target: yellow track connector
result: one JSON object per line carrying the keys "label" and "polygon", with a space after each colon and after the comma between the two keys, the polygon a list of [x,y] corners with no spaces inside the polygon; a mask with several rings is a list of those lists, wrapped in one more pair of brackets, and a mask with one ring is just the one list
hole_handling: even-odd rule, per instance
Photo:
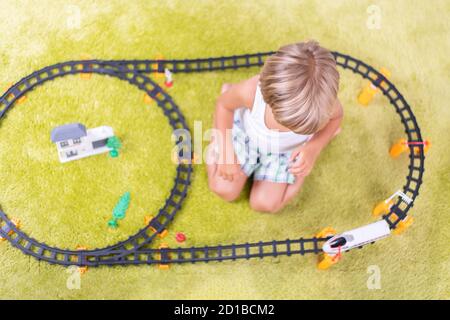
{"label": "yellow track connector", "polygon": [[394,203],[394,200],[392,199],[388,200],[386,200],[381,202],[376,205],[372,211],[372,216],[377,217],[381,216],[381,215],[389,213],[391,207]]}
{"label": "yellow track connector", "polygon": [[[163,270],[167,270],[171,267],[170,266],[169,264],[159,264],[158,267],[159,269]],[[158,247],[160,248],[158,249],[169,248],[168,244],[164,243],[163,243]],[[159,259],[161,259],[161,255],[159,255]]]}
{"label": "yellow track connector", "polygon": [[172,151],[172,162],[175,164],[198,164],[200,159],[199,158],[195,153],[192,153],[192,159],[186,158],[182,158],[181,160],[178,156],[178,153],[176,149],[173,153]]}
{"label": "yellow track connector", "polygon": [[92,75],[92,73],[83,72],[85,73],[80,73],[80,78],[84,80],[88,80],[91,79]]}
{"label": "yellow track connector", "polygon": [[[155,233],[157,233],[158,236],[158,237],[162,239],[168,235],[168,233],[167,229],[165,229],[160,233],[158,233],[158,232],[154,227],[150,226],[149,228]],[[144,223],[146,226],[155,218],[152,216],[145,216],[144,219]]]}
{"label": "yellow track connector", "polygon": [[198,155],[197,153],[193,152],[192,157],[192,164],[199,164],[201,163],[200,159],[201,160]]}
{"label": "yellow track connector", "polygon": [[[86,273],[88,271],[88,267],[86,266],[79,266],[78,268],[78,272],[82,275]],[[77,252],[78,251],[88,250],[88,248],[84,246],[78,245],[76,248]]]}
{"label": "yellow track connector", "polygon": [[323,229],[320,232],[315,235],[316,238],[325,238],[336,235],[336,230],[331,227],[327,227]]}
{"label": "yellow track connector", "polygon": [[320,270],[325,270],[329,269],[332,265],[336,264],[339,260],[336,256],[332,256],[326,253],[321,253],[323,254],[320,254],[318,259],[317,268]]}
{"label": "yellow track connector", "polygon": [[[389,153],[392,158],[396,158],[400,156],[403,152],[404,153],[408,152],[410,148],[406,139],[402,138],[392,145],[389,151]],[[424,145],[423,147],[424,153],[428,152],[429,148],[431,147],[431,143],[428,139],[424,141]],[[420,153],[420,148],[418,147],[414,147],[414,151],[416,155]]]}
{"label": "yellow track connector", "polygon": [[145,92],[143,99],[144,103],[149,105],[153,103],[154,100],[146,93]]}
{"label": "yellow track connector", "polygon": [[[156,78],[154,79],[160,79],[165,77],[164,73],[155,72],[151,74]],[[163,55],[162,54],[158,54],[152,59],[155,60],[163,60],[165,59]],[[158,68],[158,64],[157,63],[153,63],[151,68],[153,69],[157,69]]]}
{"label": "yellow track connector", "polygon": [[396,158],[400,156],[403,153],[407,152],[409,149],[409,147],[406,139],[402,138],[392,145],[389,151],[389,153],[392,158]]}
{"label": "yellow track connector", "polygon": [[[15,218],[11,218],[11,221],[17,229],[20,229],[21,225],[21,221],[19,219]],[[10,236],[14,234],[14,231],[13,230],[9,230],[8,232],[8,236]],[[7,239],[0,236],[0,242],[2,242],[6,240]]]}
{"label": "yellow track connector", "polygon": [[411,226],[414,220],[415,219],[411,216],[407,216],[404,220],[402,220],[397,224],[395,229],[393,231],[394,235],[398,235],[402,234],[405,230]]}
{"label": "yellow track connector", "polygon": [[405,139],[401,139],[399,140],[393,144],[389,150],[389,154],[393,159],[398,158],[401,154],[406,152],[409,150],[408,141]]}
{"label": "yellow track connector", "polygon": [[[424,153],[427,153],[428,152],[430,147],[431,147],[431,142],[428,140],[423,141],[425,142],[424,145],[423,149]],[[420,148],[416,147],[414,149],[415,154],[419,154],[420,152]]]}
{"label": "yellow track connector", "polygon": [[[318,257],[317,268],[320,270],[325,270],[329,268],[336,263],[340,260],[336,257],[330,255],[326,253],[321,253]],[[325,238],[336,235],[336,233],[337,233],[335,229],[330,227],[327,227],[323,229],[322,230],[314,236],[317,238]]]}
{"label": "yellow track connector", "polygon": [[[375,96],[378,91],[379,93],[379,88],[375,87],[370,81],[361,91],[358,96],[357,99],[360,104],[364,106],[368,106]],[[384,77],[388,78],[392,75],[391,74],[389,70],[385,68],[380,68],[380,72]]]}
{"label": "yellow track connector", "polygon": [[[80,73],[80,75],[81,79],[86,80],[87,80],[91,79],[92,75],[92,73],[90,72],[82,72],[84,73]],[[80,56],[81,60],[91,60],[92,58],[93,57],[87,54],[83,54]]]}
{"label": "yellow track connector", "polygon": [[20,97],[17,101],[18,104],[24,103],[27,99],[27,96],[24,95]]}

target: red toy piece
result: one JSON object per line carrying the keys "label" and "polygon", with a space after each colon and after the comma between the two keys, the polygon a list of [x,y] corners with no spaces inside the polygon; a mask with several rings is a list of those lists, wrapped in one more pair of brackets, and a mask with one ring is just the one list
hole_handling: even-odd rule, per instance
{"label": "red toy piece", "polygon": [[173,82],[172,73],[169,69],[166,68],[164,73],[165,75],[165,83],[164,81],[165,86],[169,88],[173,86]]}
{"label": "red toy piece", "polygon": [[186,241],[186,235],[184,233],[180,232],[178,232],[177,234],[176,232],[176,237],[175,237],[177,242],[181,243]]}

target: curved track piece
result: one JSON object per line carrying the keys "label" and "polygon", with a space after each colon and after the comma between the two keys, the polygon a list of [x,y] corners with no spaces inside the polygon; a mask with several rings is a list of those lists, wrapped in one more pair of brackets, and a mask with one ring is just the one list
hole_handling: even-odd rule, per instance
{"label": "curved track piece", "polygon": [[[170,248],[154,249],[148,248],[155,236],[166,228],[174,218],[187,194],[188,187],[191,180],[192,166],[190,162],[178,164],[173,186],[169,196],[155,218],[148,225],[126,240],[104,248],[83,251],[67,250],[51,247],[30,237],[15,227],[6,214],[0,211],[0,227],[7,224],[13,232],[10,236],[0,229],[0,235],[10,241],[12,245],[29,255],[52,264],[90,266],[110,265],[188,263],[271,257],[299,254],[317,254],[322,252],[321,245],[330,238],[302,238],[295,240],[289,240],[186,248]],[[189,129],[178,107],[169,95],[146,74],[163,73],[166,67],[173,73],[186,73],[229,70],[263,65],[265,58],[275,52],[267,52],[234,56],[198,59],[178,60],[117,60],[111,61],[95,60],[72,61],[56,64],[39,70],[22,79],[6,91],[0,98],[0,119],[4,117],[17,100],[35,87],[55,78],[78,73],[94,73],[116,77],[129,82],[145,92],[155,100],[164,113],[173,129]],[[402,95],[393,84],[375,69],[361,61],[344,54],[333,52],[337,65],[354,72],[369,80],[382,91],[399,115],[409,141],[416,142],[423,142],[419,127],[410,107]],[[422,145],[410,146],[408,174],[402,191],[413,200],[418,196],[424,172],[424,151]],[[396,203],[391,207],[390,212],[383,217],[392,229],[405,218],[413,203],[405,204],[399,197]],[[152,231],[152,226],[156,226],[156,232]],[[419,152],[413,152],[418,148]]]}

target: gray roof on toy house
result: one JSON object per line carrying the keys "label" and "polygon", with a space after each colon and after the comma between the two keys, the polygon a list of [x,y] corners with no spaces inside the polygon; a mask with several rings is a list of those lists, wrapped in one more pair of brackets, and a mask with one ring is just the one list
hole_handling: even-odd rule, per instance
{"label": "gray roof on toy house", "polygon": [[71,123],[73,124],[68,124],[57,127],[52,130],[51,135],[51,139],[54,143],[71,139],[77,139],[83,137],[87,135],[86,128],[83,124],[79,123]]}

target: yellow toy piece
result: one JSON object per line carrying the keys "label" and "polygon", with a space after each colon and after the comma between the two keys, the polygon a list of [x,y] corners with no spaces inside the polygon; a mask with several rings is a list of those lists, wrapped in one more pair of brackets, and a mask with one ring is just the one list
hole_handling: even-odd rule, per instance
{"label": "yellow toy piece", "polygon": [[[17,229],[20,229],[21,225],[21,223],[19,219],[15,218],[11,218],[11,221]],[[9,230],[7,234],[9,235],[7,236],[10,236],[14,234],[14,231],[13,230]],[[0,236],[0,242],[2,242],[6,240],[7,239]]]}
{"label": "yellow toy piece", "polygon": [[[78,272],[82,275],[86,273],[88,271],[88,267],[86,266],[79,266],[78,268]],[[81,251],[88,250],[88,248],[84,246],[80,245],[79,244],[76,248],[77,251]],[[74,256],[74,259],[71,260],[74,262],[76,262],[76,258]]]}
{"label": "yellow toy piece", "polygon": [[[370,82],[361,90],[361,91],[357,99],[360,104],[364,106],[368,106],[371,101],[372,101],[379,89]],[[385,68],[380,68],[380,72],[384,77],[389,78],[391,75],[390,71]]]}
{"label": "yellow toy piece", "polygon": [[[321,253],[318,257],[317,268],[320,270],[325,270],[327,269],[338,262],[339,258],[337,256],[333,256],[326,253]],[[315,235],[316,238],[328,238],[328,237],[336,235],[336,230],[331,227],[327,227],[323,229],[320,232]]]}
{"label": "yellow toy piece", "polygon": [[25,96],[21,96],[17,101],[18,104],[24,103],[27,99],[28,98],[24,95]]}
{"label": "yellow toy piece", "polygon": [[327,227],[323,229],[318,233],[317,233],[315,237],[318,238],[325,238],[336,235],[336,230],[331,227]]}
{"label": "yellow toy piece", "polygon": [[[159,269],[164,270],[168,270],[170,268],[169,264],[159,264],[158,267]],[[159,247],[159,249],[168,248],[169,248],[168,244],[164,243],[162,243]],[[162,259],[160,254],[158,258],[158,259]]]}
{"label": "yellow toy piece", "polygon": [[198,163],[199,159],[194,152],[193,154],[192,152],[192,159],[186,158],[180,158],[178,155],[178,150],[174,150],[174,152],[172,152],[172,157],[171,159],[174,164],[194,164]]}
{"label": "yellow toy piece", "polygon": [[336,264],[339,260],[336,256],[332,256],[326,253],[321,253],[323,254],[320,254],[318,259],[317,268],[320,270],[326,270],[332,266],[332,265]]}
{"label": "yellow toy piece", "polygon": [[[82,72],[84,73],[80,73],[80,75],[81,79],[85,80],[89,80],[92,76],[92,73],[88,72]],[[81,60],[91,60],[92,58],[93,57],[87,54],[83,54],[80,56]]]}
{"label": "yellow toy piece", "polygon": [[394,201],[393,199],[389,199],[384,201],[383,201],[376,205],[373,210],[372,213],[372,214],[374,217],[378,217],[384,214],[390,213],[389,212],[391,207],[394,203]]}
{"label": "yellow toy piece", "polygon": [[[389,153],[392,158],[396,158],[402,154],[402,153],[406,153],[410,148],[409,145],[413,145],[414,149],[415,154],[419,154],[420,152],[420,147],[418,147],[414,146],[416,144],[422,144],[422,142],[411,142],[409,143],[406,139],[402,138],[403,139],[400,139],[395,143],[391,146]],[[429,148],[431,147],[431,143],[428,139],[423,142],[423,147],[424,153],[428,152]]]}
{"label": "yellow toy piece", "polygon": [[389,153],[392,158],[396,158],[400,156],[403,153],[407,152],[409,149],[408,143],[406,139],[402,138],[392,145],[389,151]]}
{"label": "yellow toy piece", "polygon": [[[165,73],[155,72],[153,74],[156,79],[160,79],[165,77]],[[163,55],[161,54],[157,54],[154,58],[153,60],[163,60],[165,59]],[[153,69],[158,69],[158,65],[159,64],[155,63],[150,67]]]}
{"label": "yellow toy piece", "polygon": [[92,76],[92,73],[88,73],[84,72],[85,73],[80,73],[80,75],[81,79],[85,80],[89,80]]}
{"label": "yellow toy piece", "polygon": [[[429,149],[431,146],[431,142],[429,140],[425,140],[424,142],[424,146],[423,149],[424,153],[427,153]],[[415,154],[419,154],[420,153],[420,149],[419,147],[415,147],[414,150]]]}
{"label": "yellow toy piece", "polygon": [[415,219],[411,216],[407,216],[404,220],[402,220],[397,224],[395,230],[394,228],[393,232],[395,235],[399,235],[404,232],[407,228],[411,226],[414,220]]}
{"label": "yellow toy piece", "polygon": [[[17,104],[20,104],[26,101],[27,99],[28,98],[24,95],[22,96],[17,100]],[[9,90],[13,85],[13,83],[8,83],[7,87],[6,85],[5,91]],[[14,97],[14,96],[12,93],[10,96]]]}
{"label": "yellow toy piece", "polygon": [[192,164],[201,164],[201,163],[200,159],[201,160],[197,154],[198,153],[193,152],[192,160]]}
{"label": "yellow toy piece", "polygon": [[145,104],[149,104],[148,105],[152,104],[154,100],[147,94],[145,92],[143,100]]}
{"label": "yellow toy piece", "polygon": [[[167,236],[168,235],[168,231],[165,229],[160,233],[158,233],[158,232],[154,227],[150,226],[149,227],[153,232],[158,234],[158,237],[162,238],[161,239]],[[145,216],[144,219],[144,223],[146,226],[155,218],[152,216]]]}

